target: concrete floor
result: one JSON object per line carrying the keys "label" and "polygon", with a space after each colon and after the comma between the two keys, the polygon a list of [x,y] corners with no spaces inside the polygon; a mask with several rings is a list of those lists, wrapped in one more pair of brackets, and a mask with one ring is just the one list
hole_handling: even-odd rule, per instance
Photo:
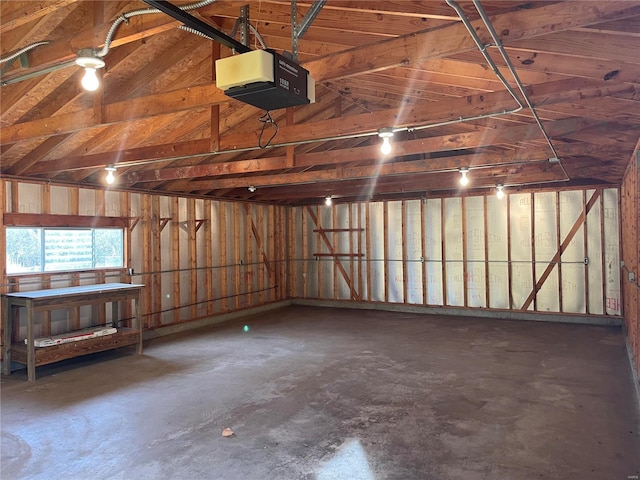
{"label": "concrete floor", "polygon": [[[23,371],[2,379],[2,479],[172,479],[277,480],[292,479],[403,479],[582,479],[629,479],[640,474],[640,444],[638,411],[621,330],[617,328],[444,317],[412,314],[305,307],[292,307],[197,331],[149,341],[141,357],[129,350],[94,355],[38,369],[38,382],[28,385]],[[236,434],[224,439],[220,433],[229,426]]]}

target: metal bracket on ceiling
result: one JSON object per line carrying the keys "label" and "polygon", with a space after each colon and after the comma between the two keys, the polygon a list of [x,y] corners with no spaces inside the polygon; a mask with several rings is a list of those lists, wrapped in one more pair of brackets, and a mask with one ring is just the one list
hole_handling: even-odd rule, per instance
{"label": "metal bracket on ceiling", "polygon": [[326,2],[326,0],[315,0],[305,16],[302,18],[300,23],[298,23],[297,16],[297,0],[292,0],[291,5],[292,42],[292,60],[298,61],[298,40],[303,37],[307,30]]}
{"label": "metal bracket on ceiling", "polygon": [[29,60],[26,52],[19,56],[21,68],[29,68]]}
{"label": "metal bracket on ceiling", "polygon": [[249,47],[240,42],[221,31],[182,10],[169,2],[164,0],[142,0],[147,4],[155,8],[177,20],[181,21],[184,25],[195,30],[212,39],[232,49],[234,49],[239,53],[245,53],[251,51]]}
{"label": "metal bracket on ceiling", "polygon": [[240,28],[240,33],[241,37],[240,39],[241,43],[248,47],[249,45],[249,5],[245,5],[240,8],[240,17],[241,21]]}

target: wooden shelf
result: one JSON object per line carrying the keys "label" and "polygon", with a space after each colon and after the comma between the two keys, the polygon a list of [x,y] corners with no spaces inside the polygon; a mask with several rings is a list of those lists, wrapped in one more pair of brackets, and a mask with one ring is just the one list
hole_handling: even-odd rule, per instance
{"label": "wooden shelf", "polygon": [[[138,354],[142,353],[142,324],[140,312],[140,294],[143,284],[108,283],[10,293],[2,295],[2,309],[3,341],[4,346],[2,371],[6,376],[11,374],[11,361],[27,364],[27,381],[36,382],[36,367],[78,356],[136,344]],[[91,338],[63,344],[44,347],[35,347],[34,328],[34,312],[74,308],[83,305],[93,305],[111,303],[112,309],[112,324],[118,321],[118,302],[133,301],[135,314],[132,324],[133,328],[121,328],[114,334]],[[18,341],[13,335],[14,319],[18,322],[24,321],[27,327],[26,344]],[[26,308],[26,320],[16,316],[18,308]]]}
{"label": "wooden shelf", "polygon": [[[116,333],[109,335],[91,338],[63,344],[43,347],[37,347],[35,350],[35,365],[39,366],[48,364],[83,355],[109,350],[126,346],[139,344],[139,330],[130,328],[120,328]],[[14,343],[11,348],[12,352],[12,361],[27,365],[27,346],[23,343]]]}

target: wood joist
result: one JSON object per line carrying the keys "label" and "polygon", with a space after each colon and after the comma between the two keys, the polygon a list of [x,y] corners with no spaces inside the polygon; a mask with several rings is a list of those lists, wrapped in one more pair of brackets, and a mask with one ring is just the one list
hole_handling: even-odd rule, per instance
{"label": "wood joist", "polygon": [[[511,175],[518,162],[527,160],[517,178],[520,183],[540,183],[559,167],[545,162],[552,154],[528,110],[488,120],[467,122],[466,118],[512,110],[517,105],[482,58],[470,35],[448,6],[432,1],[410,7],[399,2],[368,2],[366,6],[335,4],[326,6],[301,42],[300,59],[318,83],[318,104],[273,113],[280,126],[272,148],[257,149],[260,110],[230,100],[213,84],[212,57],[231,54],[225,47],[212,49],[207,41],[176,30],[174,20],[164,15],[133,17],[116,34],[103,76],[105,88],[92,96],[73,89],[79,76],[66,69],[2,88],[0,143],[3,157],[0,174],[81,183],[102,183],[103,166],[119,163],[119,187],[238,199],[291,203],[312,190],[309,183],[322,182],[316,190],[337,189],[375,177],[382,194],[404,195],[412,176],[429,176],[435,183],[448,181],[447,174],[463,165],[482,168],[487,183]],[[640,14],[639,2],[534,2],[525,8],[518,2],[486,2],[486,9],[550,135],[572,181],[618,183],[638,132],[637,104],[640,75],[637,31],[631,26]],[[94,5],[59,0],[42,13],[23,1],[3,7],[2,33],[8,49],[22,45],[36,22],[52,32],[52,43],[30,51],[28,71],[72,59],[77,49],[92,45],[99,48],[114,17],[135,7],[133,3]],[[288,43],[289,2],[270,1],[252,5],[251,18],[265,38],[278,46]],[[400,128],[424,127],[462,119],[461,124],[397,134],[393,159],[380,159],[375,131],[385,125]],[[238,15],[235,2],[218,2],[198,10],[197,16],[227,29]],[[471,4],[464,4],[474,27],[502,70],[505,66]],[[74,27],[64,22],[93,9],[93,21]],[[15,65],[2,77],[10,79],[25,72]],[[609,168],[599,170],[595,160],[605,158]],[[247,185],[262,185],[256,193],[246,191]],[[299,14],[309,7],[302,2]]]}

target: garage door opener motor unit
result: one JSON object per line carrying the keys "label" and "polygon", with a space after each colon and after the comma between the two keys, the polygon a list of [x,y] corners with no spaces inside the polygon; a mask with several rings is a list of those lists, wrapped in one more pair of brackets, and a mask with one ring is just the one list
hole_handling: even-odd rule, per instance
{"label": "garage door opener motor unit", "polygon": [[249,52],[220,59],[215,62],[217,86],[228,96],[262,109],[269,111],[294,106],[315,103],[315,82],[306,69],[289,59],[271,50],[255,50]]}

